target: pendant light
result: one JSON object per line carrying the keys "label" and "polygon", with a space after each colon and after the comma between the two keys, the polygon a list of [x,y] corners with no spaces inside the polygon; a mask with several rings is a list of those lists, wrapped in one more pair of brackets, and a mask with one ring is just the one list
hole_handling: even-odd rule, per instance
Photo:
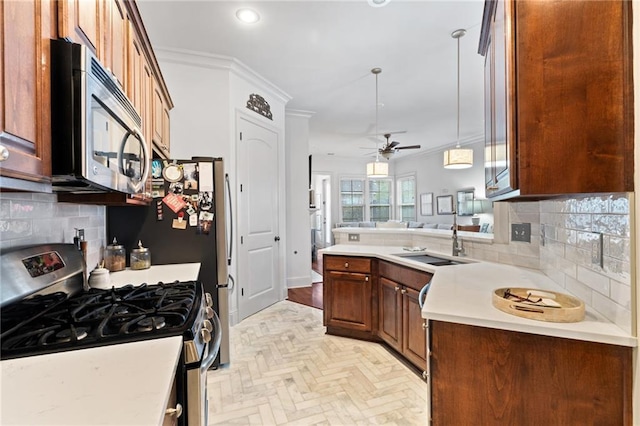
{"label": "pendant light", "polygon": [[460,147],[460,38],[466,34],[466,30],[462,29],[459,29],[452,32],[451,37],[457,40],[457,131],[456,148],[444,151],[444,168],[451,169],[462,169],[472,167],[473,163],[473,149],[464,149]]}
{"label": "pendant light", "polygon": [[[388,176],[388,163],[379,161],[379,151],[376,143],[376,158],[374,162],[368,162],[366,166],[367,178],[380,178]],[[378,109],[379,105],[378,98],[378,75],[382,72],[381,68],[376,67],[370,71],[375,75],[376,87],[376,102],[375,109],[376,113],[375,122],[375,129],[376,139],[378,136]]]}

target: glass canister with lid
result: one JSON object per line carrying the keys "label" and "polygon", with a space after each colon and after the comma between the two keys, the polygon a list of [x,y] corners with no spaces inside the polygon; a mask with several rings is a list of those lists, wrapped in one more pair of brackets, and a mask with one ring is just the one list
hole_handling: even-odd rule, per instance
{"label": "glass canister with lid", "polygon": [[124,246],[120,245],[114,236],[112,244],[108,245],[105,249],[104,260],[104,264],[105,268],[112,272],[124,270],[126,267],[126,254]]}
{"label": "glass canister with lid", "polygon": [[140,240],[138,243],[138,248],[132,249],[130,255],[130,265],[131,269],[135,270],[146,269],[151,266],[150,258],[151,260],[150,249],[143,247],[142,243]]}

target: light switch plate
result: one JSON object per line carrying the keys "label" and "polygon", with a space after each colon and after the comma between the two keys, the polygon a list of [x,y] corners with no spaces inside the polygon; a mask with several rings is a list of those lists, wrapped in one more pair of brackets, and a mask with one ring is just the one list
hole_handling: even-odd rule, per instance
{"label": "light switch plate", "polygon": [[523,223],[517,224],[513,223],[515,224],[511,224],[511,241],[526,242],[531,242],[531,223]]}

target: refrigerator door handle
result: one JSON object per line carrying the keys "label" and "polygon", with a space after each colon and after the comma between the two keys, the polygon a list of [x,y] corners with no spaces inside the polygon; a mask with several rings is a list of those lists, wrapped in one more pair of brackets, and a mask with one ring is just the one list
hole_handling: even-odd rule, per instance
{"label": "refrigerator door handle", "polygon": [[225,183],[227,191],[228,196],[229,214],[229,225],[228,229],[230,236],[229,234],[228,244],[227,263],[230,267],[232,260],[233,238],[233,212],[231,192],[231,186],[229,176],[228,174],[225,174]]}

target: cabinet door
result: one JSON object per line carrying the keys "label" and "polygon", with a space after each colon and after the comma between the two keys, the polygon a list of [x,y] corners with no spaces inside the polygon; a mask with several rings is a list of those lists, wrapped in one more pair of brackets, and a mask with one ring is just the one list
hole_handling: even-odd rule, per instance
{"label": "cabinet door", "polygon": [[407,287],[402,294],[402,321],[403,327],[402,348],[402,352],[405,357],[415,365],[422,370],[426,369],[426,333],[424,325],[426,320],[422,318],[421,311],[418,298],[419,292]]}
{"label": "cabinet door", "polygon": [[372,319],[371,308],[372,304],[371,295],[371,277],[369,274],[329,271],[326,275],[325,281],[326,291],[325,301],[328,302],[325,306],[325,325],[339,327],[361,331],[372,331]]}
{"label": "cabinet door", "polygon": [[163,106],[162,125],[162,144],[167,156],[170,156],[170,114],[169,109],[167,106],[167,102],[164,102]]}
{"label": "cabinet door", "polygon": [[119,82],[121,87],[126,87],[127,52],[126,43],[127,26],[128,22],[127,15],[121,0],[104,0],[104,18],[103,45],[99,56],[105,66],[109,69]]}
{"label": "cabinet door", "polygon": [[402,324],[402,285],[383,277],[379,277],[379,287],[380,291],[379,296],[380,300],[379,311],[379,336],[386,342],[395,349],[402,352],[402,335],[403,331]]}
{"label": "cabinet door", "polygon": [[0,1],[0,20],[2,28],[0,64],[0,149],[5,160],[0,163],[0,175],[15,178],[44,183],[49,183],[51,174],[50,153],[51,138],[50,63],[50,51],[49,40],[56,35],[52,23],[54,3],[47,0]]}
{"label": "cabinet door", "polygon": [[141,44],[131,21],[128,26],[128,70],[126,90],[128,97],[137,111],[142,115],[143,93],[142,85],[144,56]]}
{"label": "cabinet door", "polygon": [[100,6],[101,2],[93,0],[58,0],[58,29],[59,37],[78,43],[86,45],[97,55],[100,50],[100,38],[101,24],[103,12]]}
{"label": "cabinet door", "polygon": [[159,144],[162,144],[162,131],[163,133],[162,125],[163,113],[164,109],[162,93],[161,92],[158,83],[154,80],[153,105],[153,141]]}

